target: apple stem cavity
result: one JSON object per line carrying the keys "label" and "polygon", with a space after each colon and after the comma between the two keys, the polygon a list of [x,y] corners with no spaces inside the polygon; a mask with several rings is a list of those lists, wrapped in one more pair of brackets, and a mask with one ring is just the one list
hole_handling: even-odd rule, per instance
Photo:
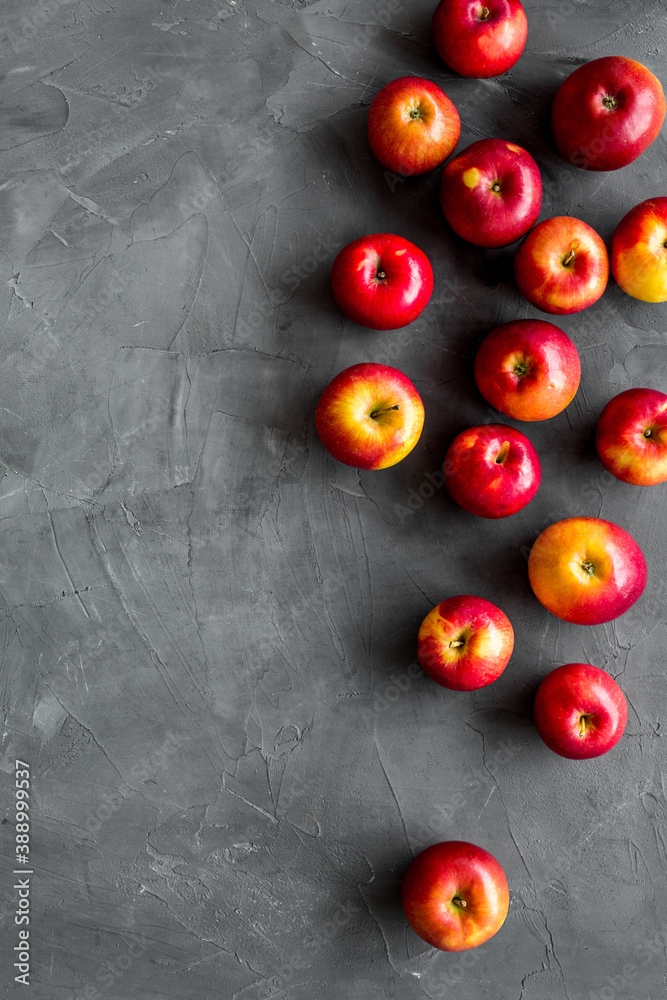
{"label": "apple stem cavity", "polygon": [[563,266],[567,267],[575,257],[575,250],[571,248],[568,254],[563,261]]}
{"label": "apple stem cavity", "polygon": [[381,410],[377,410],[370,413],[370,418],[374,419],[383,414],[393,410],[400,410],[400,404],[395,404],[395,405]]}
{"label": "apple stem cavity", "polygon": [[376,272],[376,278],[379,280],[384,280],[386,277],[386,272],[385,272],[381,270],[381,271]]}
{"label": "apple stem cavity", "polygon": [[452,898],[452,902],[457,906],[464,908],[466,907],[466,900],[456,896]]}
{"label": "apple stem cavity", "polygon": [[585,559],[581,564],[583,571],[589,575],[593,575],[595,570],[593,563],[589,560]]}
{"label": "apple stem cavity", "polygon": [[454,640],[449,643],[449,647],[447,648],[455,648],[460,647],[464,645],[464,642],[459,640]]}
{"label": "apple stem cavity", "polygon": [[605,108],[609,110],[614,110],[617,106],[617,101],[615,97],[611,95],[607,95],[602,99],[602,103]]}
{"label": "apple stem cavity", "polygon": [[585,715],[581,715],[579,722],[579,730],[578,734],[579,738],[585,737],[588,727],[588,722],[591,716]]}
{"label": "apple stem cavity", "polygon": [[529,373],[530,367],[526,361],[520,361],[515,364],[513,370],[518,377],[522,377]]}
{"label": "apple stem cavity", "polygon": [[496,181],[491,186],[491,190],[496,193],[500,193],[501,189],[500,183]]}
{"label": "apple stem cavity", "polygon": [[495,460],[496,464],[503,464],[507,458],[510,450],[510,445],[508,441],[505,441],[502,445],[497,455]]}
{"label": "apple stem cavity", "polygon": [[644,432],[644,434],[645,438],[649,438],[652,436],[652,432],[651,428],[646,428]]}
{"label": "apple stem cavity", "polygon": [[480,14],[480,18],[483,22],[484,21],[489,17],[491,12],[489,8],[485,6],[484,6]]}

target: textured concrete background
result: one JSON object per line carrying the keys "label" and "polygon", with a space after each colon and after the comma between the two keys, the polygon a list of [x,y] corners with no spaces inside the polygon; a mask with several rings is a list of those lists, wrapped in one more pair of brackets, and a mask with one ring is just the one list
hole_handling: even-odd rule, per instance
{"label": "textured concrete background", "polygon": [[[665,487],[630,488],[603,472],[590,442],[597,415],[609,397],[633,385],[665,389],[667,308],[634,302],[612,285],[594,308],[561,321],[582,352],[582,388],[565,414],[526,429],[543,459],[543,485],[530,507],[502,522],[482,521],[457,509],[437,483],[446,444],[466,425],[497,419],[474,389],[471,363],[481,336],[499,322],[534,315],[510,278],[513,249],[484,252],[448,233],[437,204],[438,173],[404,182],[383,173],[364,139],[367,107],[378,88],[400,74],[425,75],[442,85],[461,111],[461,148],[478,137],[502,136],[527,146],[544,172],[543,215],[580,215],[608,240],[620,216],[645,197],[667,193],[665,132],[635,164],[615,173],[587,174],[558,160],[547,117],[554,92],[572,68],[599,55],[622,54],[642,60],[667,83],[665,14],[662,0],[532,0],[526,53],[510,74],[486,82],[452,77],[432,49],[428,28],[436,0],[13,0],[3,9],[0,204],[2,345],[0,434],[1,691],[4,725],[0,776],[4,803],[0,993],[14,996],[13,796],[15,756],[30,762],[33,776],[31,995],[35,1000],[266,1000],[448,999],[654,1000],[665,995],[667,812],[665,783]],[[539,531],[558,517],[597,514],[629,528],[649,555],[648,591],[624,618],[599,628],[566,625],[544,611],[528,589],[525,555]],[[463,957],[432,951],[408,929],[397,899],[401,875],[414,854],[433,841],[470,839],[496,854],[510,879],[511,905],[506,925],[488,944]],[[426,402],[426,429],[418,447],[395,469],[361,474],[330,459],[313,430],[315,401],[335,372],[364,359],[393,364],[412,377]],[[346,323],[331,298],[327,275],[335,252],[354,237],[376,231],[397,232],[419,244],[433,262],[437,289],[422,318],[405,330],[380,334]],[[449,692],[415,674],[415,638],[421,619],[441,598],[468,591],[491,599],[512,618],[517,640],[512,662],[494,687],[467,695]],[[594,762],[567,762],[545,749],[531,724],[531,700],[539,680],[555,665],[587,659],[617,677],[630,703],[628,729],[617,749]]]}

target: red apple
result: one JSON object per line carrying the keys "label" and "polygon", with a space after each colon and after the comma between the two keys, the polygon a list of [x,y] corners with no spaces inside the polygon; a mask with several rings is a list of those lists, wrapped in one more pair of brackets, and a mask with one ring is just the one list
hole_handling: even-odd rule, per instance
{"label": "red apple", "polygon": [[667,197],[656,197],[640,203],[627,213],[617,226],[611,239],[611,267],[614,278],[621,289],[631,296],[642,301],[655,303],[667,301]]}
{"label": "red apple", "polygon": [[435,45],[442,59],[452,70],[466,77],[485,78],[496,76],[505,72],[517,62],[523,51],[527,36],[527,19],[520,0],[441,0],[435,11],[432,22],[432,33]]}
{"label": "red apple", "polygon": [[334,296],[343,313],[355,322],[373,329],[382,330],[394,329],[407,325],[418,317],[429,301],[433,290],[433,271],[427,256],[415,245],[403,237],[382,233],[362,237],[346,245],[338,254],[334,261],[331,276],[331,285]]}
{"label": "red apple", "polygon": [[400,175],[408,176],[426,173],[441,165],[453,151],[460,137],[460,119],[456,107],[447,95],[433,82],[419,77],[401,77],[388,84],[377,93],[370,106],[368,118],[368,137],[372,152],[384,167]]}
{"label": "red apple", "polygon": [[443,469],[445,485],[452,499],[467,511],[485,518],[499,518],[508,516],[524,508],[537,492],[541,477],[541,468],[537,453],[527,437],[514,428],[499,424],[488,424],[470,428],[460,433],[454,440],[446,453]]}
{"label": "red apple", "polygon": [[579,219],[560,215],[541,222],[527,235],[516,253],[514,267],[516,280],[520,291],[530,303],[545,312],[553,314],[571,314],[589,307],[600,298],[606,287],[609,275],[609,260],[605,244],[595,230]]}
{"label": "red apple", "polygon": [[591,61],[575,70],[561,85],[556,95],[552,110],[552,127],[555,141],[561,155],[574,165],[585,169],[605,171],[621,168],[637,159],[659,134],[665,116],[666,106],[663,90],[659,80],[641,63],[623,56],[608,56]]}
{"label": "red apple", "polygon": [[502,927],[509,908],[509,889],[505,873],[496,858],[480,846],[461,841],[445,841],[430,846],[417,855],[408,867],[402,882],[402,904],[407,918],[414,931],[431,946],[445,951],[456,952],[474,948],[484,943]]}
{"label": "red apple", "polygon": [[540,737],[550,749],[561,756],[571,759],[586,759],[599,756],[607,752],[620,740],[627,722],[627,704],[622,690],[611,676],[599,668],[583,663],[571,663],[552,670],[540,684],[535,698],[533,711],[535,724]]}
{"label": "red apple", "polygon": [[656,390],[641,388],[634,388],[622,392],[611,399],[603,409],[596,427],[596,446],[601,462],[610,473],[623,482],[643,486],[655,485],[667,480],[667,395]]}
{"label": "red apple", "polygon": [[616,524],[598,518],[581,516],[562,520],[551,525],[540,534],[530,552],[528,567],[530,584],[536,596],[543,606],[560,619],[577,624],[594,625],[613,620],[627,611],[641,595],[645,587],[647,576],[646,561],[640,548],[630,534]]}
{"label": "red apple", "polygon": [[468,595],[451,597],[437,605],[424,619],[418,633],[418,660],[427,675],[446,688],[461,691],[475,690],[490,684],[500,676],[510,659],[514,645],[514,633],[510,621],[500,609],[485,599]]}
{"label": "red apple", "polygon": [[473,143],[449,162],[443,170],[440,191],[441,204],[447,222],[458,235],[474,245],[490,248],[506,246],[523,236],[535,223],[539,215],[542,197],[542,184],[540,172],[536,162],[528,152],[516,144],[498,139],[483,139]]}
{"label": "red apple", "polygon": [[316,427],[322,443],[337,460],[360,469],[368,470],[386,468],[402,460],[415,446],[421,434],[424,420],[424,407],[418,392],[408,377],[393,367],[376,363],[359,363],[339,373],[328,385],[321,397],[316,410]]}
{"label": "red apple", "polygon": [[543,320],[523,319],[504,324],[491,331],[483,340],[475,358],[474,377],[480,392],[491,405],[504,414],[518,420],[537,421],[548,419],[561,412],[573,399],[579,386],[581,366],[578,352],[570,338],[557,326]]}

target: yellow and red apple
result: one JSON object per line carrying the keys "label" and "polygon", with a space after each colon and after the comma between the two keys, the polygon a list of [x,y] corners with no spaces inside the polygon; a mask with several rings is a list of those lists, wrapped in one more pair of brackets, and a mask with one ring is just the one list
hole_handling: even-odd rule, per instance
{"label": "yellow and red apple", "polygon": [[491,405],[504,414],[518,420],[537,421],[548,419],[561,412],[573,399],[579,386],[581,369],[579,354],[572,340],[558,327],[546,321],[531,319],[521,319],[504,324],[494,329],[484,338],[475,358],[474,377],[480,392]]}
{"label": "yellow and red apple", "polygon": [[667,301],[667,197],[656,197],[642,202],[629,211],[618,224],[611,238],[611,268],[613,276],[619,287],[629,295],[641,301],[656,303]]}
{"label": "yellow and red apple", "polygon": [[354,365],[339,373],[324,390],[316,410],[316,427],[322,443],[337,460],[360,469],[367,470],[387,468],[402,460],[415,446],[421,434],[424,420],[424,407],[418,392],[408,377],[397,369],[383,364],[366,362]]}
{"label": "yellow and red apple", "polygon": [[571,314],[589,307],[601,297],[607,285],[609,274],[609,258],[604,242],[594,229],[581,220],[567,216],[558,216],[542,221],[525,237],[516,254],[514,264],[515,277],[520,291],[531,304],[550,314]]}
{"label": "yellow and red apple", "polygon": [[625,729],[628,711],[625,696],[616,681],[603,670],[585,663],[570,663],[554,669],[542,681],[536,694],[533,710],[534,721],[539,735],[548,747],[559,755],[569,759],[590,759],[606,753],[618,743]]}
{"label": "yellow and red apple", "polygon": [[603,409],[596,427],[596,448],[601,462],[610,473],[623,482],[643,486],[655,485],[667,481],[667,395],[659,391],[645,388],[634,388],[625,391],[612,398]]}
{"label": "yellow and red apple", "polygon": [[536,596],[546,609],[562,620],[579,624],[594,625],[613,620],[627,611],[641,595],[646,585],[647,573],[646,561],[640,547],[631,535],[617,524],[598,518],[581,516],[561,520],[549,526],[539,535],[530,552],[528,567],[530,584]]}
{"label": "yellow and red apple", "polygon": [[588,62],[571,73],[557,91],[552,110],[552,127],[555,141],[561,155],[574,165],[589,170],[606,171],[620,168],[634,161],[658,135],[665,117],[666,105],[661,83],[649,69],[637,61],[623,56],[607,56]]}
{"label": "yellow and red apple", "polygon": [[541,468],[537,452],[527,437],[519,431],[509,426],[500,424],[488,424],[469,428],[460,433],[449,446],[443,465],[445,485],[452,499],[466,510],[478,516],[495,519],[508,516],[520,510],[530,502],[539,488],[541,477]]}
{"label": "yellow and red apple", "polygon": [[456,952],[478,947],[499,931],[506,918],[509,906],[509,888],[504,871],[497,859],[483,848],[465,841],[445,841],[430,846],[417,855],[408,867],[402,882],[402,904],[408,921],[415,932],[430,945],[443,951]]}
{"label": "yellow and red apple", "polygon": [[474,245],[491,248],[509,245],[524,236],[537,220],[540,212],[542,197],[542,181],[537,163],[526,150],[514,143],[498,139],[483,139],[473,143],[450,161],[443,170],[440,189],[440,201],[447,222],[458,235]]}
{"label": "yellow and red apple", "polygon": [[418,660],[426,674],[441,685],[451,690],[464,691],[475,690],[493,683],[503,672],[512,654],[514,643],[514,632],[509,619],[497,606],[482,598],[470,595],[459,595],[440,602],[424,619],[419,630],[417,646]]}
{"label": "yellow and red apple", "polygon": [[375,96],[369,108],[368,123],[368,137],[372,152],[382,165],[395,173],[405,176],[419,175],[433,170],[445,161],[455,148],[460,136],[460,117],[451,99],[435,84],[423,78],[409,76],[399,78],[384,86]]}

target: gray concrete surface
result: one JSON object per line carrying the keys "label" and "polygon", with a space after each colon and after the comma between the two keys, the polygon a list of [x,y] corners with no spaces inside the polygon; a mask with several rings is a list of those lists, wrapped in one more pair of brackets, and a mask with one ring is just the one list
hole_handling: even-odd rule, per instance
{"label": "gray concrete surface", "polygon": [[[526,54],[507,76],[483,82],[456,78],[439,62],[428,36],[434,0],[33,0],[13,0],[3,9],[0,200],[2,352],[0,371],[0,510],[3,853],[0,993],[44,1000],[347,1000],[443,998],[462,1000],[654,1000],[665,995],[667,804],[665,798],[665,487],[632,488],[605,474],[590,443],[597,415],[609,397],[633,385],[665,389],[667,309],[634,302],[612,284],[597,306],[561,322],[581,350],[583,386],[566,413],[527,430],[544,463],[542,489],[528,508],[501,523],[475,520],[430,483],[455,432],[495,417],[473,387],[472,360],[481,336],[499,322],[538,314],[520,298],[511,278],[512,249],[486,252],[464,244],[446,230],[437,203],[438,174],[404,182],[386,175],[366,148],[366,109],[378,87],[401,74],[424,75],[441,84],[462,113],[461,147],[482,136],[511,137],[536,155],[546,186],[542,215],[580,215],[608,240],[619,218],[640,199],[667,192],[665,132],[635,164],[612,174],[588,174],[560,162],[549,138],[548,111],[557,86],[574,67],[601,54],[624,54],[642,60],[667,83],[664,6],[657,0],[535,0],[526,4],[530,26]],[[561,623],[540,607],[528,588],[525,554],[539,531],[553,520],[576,513],[607,517],[631,531],[649,556],[649,587],[633,609],[613,624],[590,629]],[[509,917],[499,935],[464,958],[431,950],[408,929],[397,899],[401,875],[414,854],[433,841],[471,839],[499,857],[512,887]],[[365,359],[395,364],[413,378],[426,403],[426,432],[415,451],[395,469],[362,474],[334,462],[316,439],[313,415],[318,396],[336,371]],[[331,298],[327,273],[337,249],[360,234],[396,231],[417,243],[433,260],[437,290],[422,317],[406,330],[380,334],[346,323]],[[418,624],[435,602],[462,591],[486,596],[511,616],[518,639],[511,664],[494,687],[467,695],[447,692],[412,670]],[[536,684],[552,667],[575,659],[605,667],[622,685],[631,706],[627,731],[616,750],[594,762],[565,762],[542,746],[529,717]],[[30,987],[14,984],[14,760],[29,762],[32,782]]]}

